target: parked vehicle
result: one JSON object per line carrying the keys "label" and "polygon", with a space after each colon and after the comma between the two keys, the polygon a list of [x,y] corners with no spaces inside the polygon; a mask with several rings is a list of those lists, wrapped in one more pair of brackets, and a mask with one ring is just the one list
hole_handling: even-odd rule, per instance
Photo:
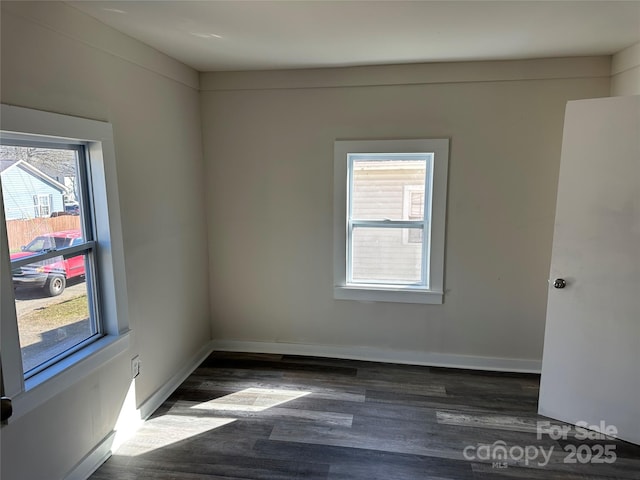
{"label": "parked vehicle", "polygon": [[78,203],[68,203],[64,205],[65,211],[65,213],[71,215],[79,215],[80,212],[80,208]]}
{"label": "parked vehicle", "polygon": [[[37,262],[12,269],[12,274],[14,287],[43,288],[46,294],[50,296],[60,295],[64,290],[69,279],[85,276],[85,260],[83,255],[77,255],[73,257],[67,258],[60,256]],[[76,245],[83,242],[82,232],[78,229],[43,234],[37,237],[25,246],[21,247],[21,251],[11,254],[11,261],[46,252]]]}

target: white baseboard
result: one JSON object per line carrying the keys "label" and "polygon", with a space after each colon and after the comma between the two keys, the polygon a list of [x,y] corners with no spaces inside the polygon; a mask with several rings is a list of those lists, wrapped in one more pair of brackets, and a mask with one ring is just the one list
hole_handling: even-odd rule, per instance
{"label": "white baseboard", "polygon": [[159,408],[162,404],[189,376],[214,350],[213,342],[208,342],[197,352],[191,358],[180,371],[179,371],[166,382],[140,406],[139,410],[142,419],[146,420],[153,412]]}
{"label": "white baseboard", "polygon": [[214,340],[212,343],[214,351],[221,351],[298,355],[336,358],[379,362],[480,370],[540,374],[542,360],[475,356],[415,351],[405,351],[359,346],[338,346],[284,343],[255,342],[227,340]]}
{"label": "white baseboard", "polygon": [[65,477],[65,480],[87,480],[112,454],[111,448],[115,437],[116,432],[112,431],[98,445],[95,449],[91,452]]}
{"label": "white baseboard", "polygon": [[[213,342],[208,342],[191,357],[188,362],[159,389],[146,400],[137,410],[135,416],[140,420],[136,422],[138,428],[180,385],[213,351]],[[103,464],[126,438],[121,437],[120,432],[112,431],[80,462],[71,471],[64,480],[85,480]],[[136,427],[126,432],[128,437],[135,433]]]}
{"label": "white baseboard", "polygon": [[[527,373],[541,373],[541,361],[533,359],[521,359],[460,355],[414,351],[405,351],[358,346],[338,346],[284,343],[254,342],[226,340],[215,340],[205,345],[170,379],[138,408],[141,425],[207,357],[213,351],[222,351],[314,356],[391,363],[495,371]],[[66,476],[66,480],[84,480],[97,470],[113,453],[116,432],[111,432]]]}

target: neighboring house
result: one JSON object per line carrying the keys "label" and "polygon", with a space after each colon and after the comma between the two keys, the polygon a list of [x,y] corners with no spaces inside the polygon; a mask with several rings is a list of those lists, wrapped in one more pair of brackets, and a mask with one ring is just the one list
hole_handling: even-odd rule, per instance
{"label": "neighboring house", "polygon": [[[400,167],[397,162],[371,161],[361,161],[353,169],[353,218],[364,220],[422,220],[424,212],[424,190],[425,168],[424,163],[407,161]],[[422,231],[417,229],[399,229],[355,228],[353,234],[352,269],[353,281],[369,281],[384,277],[390,281],[411,283],[419,279],[422,261]]]}
{"label": "neighboring house", "polygon": [[0,171],[5,209],[5,220],[25,219],[41,217],[49,217],[54,212],[64,212],[64,197],[68,192],[67,187],[33,166],[22,160],[0,160]]}

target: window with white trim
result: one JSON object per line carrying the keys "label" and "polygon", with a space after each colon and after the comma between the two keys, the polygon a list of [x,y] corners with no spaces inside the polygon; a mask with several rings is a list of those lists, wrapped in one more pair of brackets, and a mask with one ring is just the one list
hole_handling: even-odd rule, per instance
{"label": "window with white trim", "polygon": [[[128,347],[127,302],[112,133],[111,124],[11,106],[2,105],[0,120],[0,160],[2,168],[0,222],[1,239],[0,248],[0,285],[2,296],[2,331],[0,357],[2,369],[3,391],[14,399],[14,418],[37,406]],[[72,177],[75,188],[74,195],[79,205],[77,215],[66,215],[64,201],[66,186],[54,180],[61,177]],[[54,186],[57,194],[39,193]]]}
{"label": "window with white trim", "polygon": [[442,303],[443,292],[444,240],[448,154],[448,139],[336,141],[334,147],[334,221],[334,295],[336,299],[417,303]]}
{"label": "window with white trim", "polygon": [[33,195],[34,207],[34,217],[46,217],[50,216],[51,212],[50,206],[51,204],[49,195]]}
{"label": "window with white trim", "polygon": [[[5,215],[13,287],[15,296],[17,321],[24,376],[28,378],[43,370],[49,365],[81,348],[103,334],[100,310],[97,300],[98,285],[96,272],[93,212],[88,159],[85,146],[80,143],[63,144],[58,142],[48,143],[48,139],[31,139],[15,133],[9,138],[3,138],[0,147],[0,159],[7,165],[1,182],[3,206],[20,203],[23,196],[32,196],[36,207],[36,215],[9,218]],[[32,194],[33,190],[41,188],[42,183],[29,172],[45,172],[51,178],[63,173],[72,174],[80,188],[80,215],[50,218],[52,202],[49,194]]]}

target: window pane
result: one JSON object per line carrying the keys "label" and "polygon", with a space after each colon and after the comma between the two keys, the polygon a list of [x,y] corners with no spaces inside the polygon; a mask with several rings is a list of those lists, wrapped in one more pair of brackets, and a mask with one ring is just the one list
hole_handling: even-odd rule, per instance
{"label": "window pane", "polygon": [[91,319],[85,275],[86,255],[82,254],[69,258],[58,257],[12,269],[15,291],[18,326],[23,363],[25,373],[57,356],[97,333],[97,329]]}
{"label": "window pane", "polygon": [[362,220],[423,220],[423,209],[419,204],[420,200],[424,201],[424,190],[427,159],[431,154],[353,154],[349,156],[352,163],[351,210],[351,218]]}
{"label": "window pane", "polygon": [[[74,148],[43,148],[39,147],[2,145],[0,149],[0,169],[2,185],[2,197],[6,220],[7,236],[12,264],[12,279],[15,290],[17,321],[25,374],[60,355],[97,333],[97,321],[91,314],[92,296],[85,281],[89,256],[88,251],[71,256],[61,256],[45,259],[37,258],[50,252],[85,243],[82,190],[84,170],[80,168],[79,152]],[[26,258],[33,263],[21,266],[15,265]]]}
{"label": "window pane", "polygon": [[56,149],[1,145],[0,150],[0,168],[3,199],[9,247],[12,259],[35,254],[54,247],[46,237],[56,232],[64,232],[74,236],[81,236],[81,221],[79,205],[81,200],[77,153],[75,149]]}
{"label": "window pane", "polygon": [[421,229],[413,228],[361,228],[357,227],[353,229],[351,262],[352,282],[357,283],[404,283],[408,284],[421,283],[422,261],[422,243],[416,239],[421,239]]}

